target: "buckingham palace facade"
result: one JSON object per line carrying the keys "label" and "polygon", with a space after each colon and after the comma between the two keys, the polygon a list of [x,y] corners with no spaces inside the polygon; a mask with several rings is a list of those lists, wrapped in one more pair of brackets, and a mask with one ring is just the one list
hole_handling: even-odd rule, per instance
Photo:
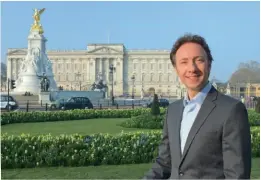
{"label": "buckingham palace facade", "polygon": [[[62,86],[64,90],[89,90],[90,86],[100,77],[105,81],[110,89],[112,83],[109,66],[112,64],[115,68],[113,76],[114,82],[114,94],[117,96],[122,95],[125,93],[131,94],[134,88],[135,96],[139,96],[142,90],[146,93],[149,89],[154,88],[156,93],[166,96],[176,96],[180,90],[180,86],[178,78],[169,59],[170,50],[147,50],[143,49],[135,50],[127,50],[123,44],[88,44],[86,50],[47,50],[47,54],[52,63],[53,73],[58,86]],[[27,49],[8,49],[7,56],[7,77],[16,80],[18,76],[20,65],[27,53]]]}

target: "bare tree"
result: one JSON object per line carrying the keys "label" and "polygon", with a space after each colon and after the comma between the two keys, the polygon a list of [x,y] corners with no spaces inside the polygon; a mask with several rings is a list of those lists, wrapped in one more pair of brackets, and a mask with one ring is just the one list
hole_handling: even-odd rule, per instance
{"label": "bare tree", "polygon": [[260,63],[256,61],[251,60],[245,63],[243,62],[239,64],[238,69],[243,69],[245,68],[250,70],[254,72],[258,72],[259,74],[260,70]]}
{"label": "bare tree", "polygon": [[239,64],[238,69],[234,72],[230,78],[229,82],[231,83],[244,82],[256,83],[260,83],[260,63],[256,61],[249,61],[244,63],[244,62]]}

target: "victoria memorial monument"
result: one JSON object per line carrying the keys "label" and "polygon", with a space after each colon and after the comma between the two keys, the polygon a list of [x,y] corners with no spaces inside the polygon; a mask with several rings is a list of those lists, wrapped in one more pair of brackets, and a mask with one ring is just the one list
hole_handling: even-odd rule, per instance
{"label": "victoria memorial monument", "polygon": [[52,69],[52,62],[48,58],[46,51],[46,39],[43,35],[43,29],[40,23],[40,15],[44,12],[45,8],[40,10],[36,9],[35,8],[33,17],[34,19],[28,38],[28,46],[25,57],[23,59],[20,63],[20,65],[16,70],[17,73],[16,78],[12,77],[8,77],[16,80],[16,87],[14,91],[19,93],[29,92],[34,94],[38,94],[42,91],[56,91],[57,87]]}

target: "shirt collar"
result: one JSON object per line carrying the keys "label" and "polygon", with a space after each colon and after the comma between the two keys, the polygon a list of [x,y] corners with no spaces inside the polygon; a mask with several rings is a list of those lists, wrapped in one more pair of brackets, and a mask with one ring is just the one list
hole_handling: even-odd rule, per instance
{"label": "shirt collar", "polygon": [[186,94],[183,101],[184,106],[185,106],[192,103],[195,104],[193,103],[197,104],[202,105],[204,100],[205,100],[206,97],[212,86],[210,82],[208,82],[204,88],[192,99],[190,100],[189,101],[188,96],[187,92]]}

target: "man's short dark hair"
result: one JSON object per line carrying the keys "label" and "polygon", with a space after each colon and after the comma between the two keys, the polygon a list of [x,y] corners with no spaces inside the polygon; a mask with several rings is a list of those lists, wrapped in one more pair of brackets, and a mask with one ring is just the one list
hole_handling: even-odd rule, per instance
{"label": "man's short dark hair", "polygon": [[201,45],[202,47],[205,51],[207,55],[208,60],[210,63],[211,64],[213,60],[213,58],[211,54],[211,51],[209,47],[204,38],[198,35],[188,34],[186,34],[177,39],[177,40],[173,46],[170,55],[170,59],[173,66],[175,66],[176,61],[175,56],[177,51],[183,44],[188,43],[195,43]]}

